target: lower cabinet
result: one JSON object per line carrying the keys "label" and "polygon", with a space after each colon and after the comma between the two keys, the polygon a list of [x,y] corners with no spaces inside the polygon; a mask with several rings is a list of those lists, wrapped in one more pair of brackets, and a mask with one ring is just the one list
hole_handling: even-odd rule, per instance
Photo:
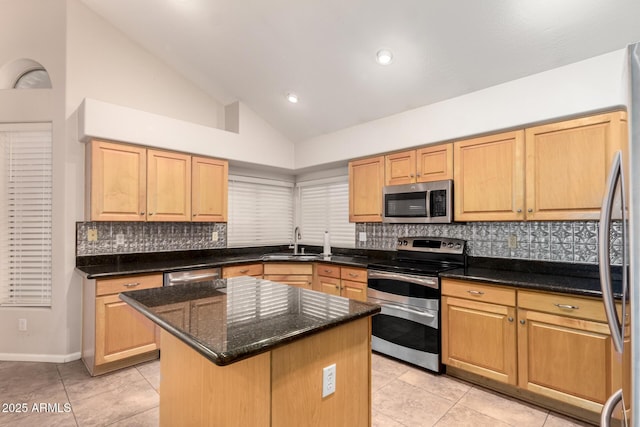
{"label": "lower cabinet", "polygon": [[563,294],[531,291],[444,278],[442,282],[442,359],[444,364],[566,404],[599,414],[608,396],[624,385],[615,383],[622,370],[630,370],[629,361],[619,362],[612,344],[602,302],[597,299]]}
{"label": "lower cabinet", "polygon": [[313,285],[313,289],[322,292],[362,301],[366,301],[367,297],[367,273],[366,269],[347,267],[341,267],[334,264],[322,263],[316,263]]}
{"label": "lower cabinet", "polygon": [[91,375],[98,375],[158,357],[159,343],[154,323],[119,299],[118,294],[124,291],[162,287],[162,274],[129,276],[111,279],[86,280],[83,289],[83,331],[82,358]]}
{"label": "lower cabinet", "polygon": [[276,282],[290,285],[308,289],[312,289],[313,269],[313,265],[310,263],[301,263],[296,262],[292,263],[264,263],[264,279]]}

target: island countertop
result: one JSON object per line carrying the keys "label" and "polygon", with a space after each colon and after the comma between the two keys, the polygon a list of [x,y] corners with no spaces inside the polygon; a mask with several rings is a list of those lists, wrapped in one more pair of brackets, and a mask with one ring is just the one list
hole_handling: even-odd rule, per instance
{"label": "island countertop", "polygon": [[224,366],[257,355],[293,341],[360,318],[379,313],[380,306],[251,277],[236,277],[219,280],[218,287],[207,284],[190,284],[133,291],[121,293],[120,298],[160,326],[217,365]]}

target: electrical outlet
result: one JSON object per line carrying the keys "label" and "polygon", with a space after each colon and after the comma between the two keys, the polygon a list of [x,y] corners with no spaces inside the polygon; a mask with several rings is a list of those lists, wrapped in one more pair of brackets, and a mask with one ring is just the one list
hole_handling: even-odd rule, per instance
{"label": "electrical outlet", "polygon": [[87,230],[87,240],[90,242],[94,242],[98,240],[98,234],[97,229],[93,228]]}
{"label": "electrical outlet", "polygon": [[323,369],[323,379],[322,394],[322,398],[326,397],[334,393],[336,389],[336,364],[333,364],[324,368]]}
{"label": "electrical outlet", "polygon": [[366,232],[359,232],[359,237],[358,235],[359,242],[366,242],[367,238],[366,236]]}
{"label": "electrical outlet", "polygon": [[116,234],[116,245],[121,246],[125,244],[125,238],[124,234],[120,233],[118,234]]}
{"label": "electrical outlet", "polygon": [[517,236],[514,234],[512,234],[508,236],[508,247],[511,249],[516,249],[517,247]]}
{"label": "electrical outlet", "polygon": [[211,240],[214,242],[217,242],[218,240],[218,233],[217,231],[213,231],[211,236]]}
{"label": "electrical outlet", "polygon": [[27,319],[23,318],[19,318],[21,319],[18,319],[18,331],[23,331],[21,332],[27,331]]}

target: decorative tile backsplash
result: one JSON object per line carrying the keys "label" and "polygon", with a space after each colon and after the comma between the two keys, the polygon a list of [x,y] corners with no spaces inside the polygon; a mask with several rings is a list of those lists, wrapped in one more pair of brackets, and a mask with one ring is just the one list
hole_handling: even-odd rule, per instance
{"label": "decorative tile backsplash", "polygon": [[[362,223],[356,224],[356,248],[364,249],[395,250],[397,237],[405,236],[426,236],[458,238],[468,240],[469,255],[477,257],[492,257],[547,261],[598,264],[598,221],[576,221],[574,222],[479,222],[455,224],[408,224]],[[610,239],[612,264],[621,265],[621,223],[613,223]],[[366,241],[362,242],[359,239],[360,233],[366,233]],[[513,241],[515,236],[515,247],[509,247],[509,239]]]}
{"label": "decorative tile backsplash", "polygon": [[[79,222],[76,225],[76,256],[101,255],[170,251],[227,248],[227,223],[174,222]],[[97,240],[89,241],[88,236],[90,230],[97,230]],[[213,240],[213,234],[217,231],[217,240]]]}

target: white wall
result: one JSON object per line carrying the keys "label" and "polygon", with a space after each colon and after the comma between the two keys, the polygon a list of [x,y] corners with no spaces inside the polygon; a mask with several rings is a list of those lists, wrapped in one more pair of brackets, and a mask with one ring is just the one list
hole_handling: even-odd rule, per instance
{"label": "white wall", "polygon": [[523,78],[434,104],[422,107],[307,140],[296,145],[295,156],[295,168],[300,169],[375,154],[464,137],[585,112],[623,105],[625,98],[623,80],[625,61],[624,49]]}

